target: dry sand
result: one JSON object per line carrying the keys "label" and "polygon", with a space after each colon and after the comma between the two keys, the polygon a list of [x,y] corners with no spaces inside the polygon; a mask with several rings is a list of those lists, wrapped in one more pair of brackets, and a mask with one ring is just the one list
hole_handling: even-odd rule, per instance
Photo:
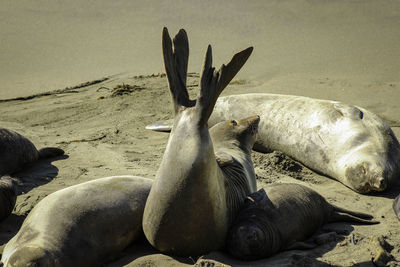
{"label": "dry sand", "polygon": [[[105,80],[94,83],[18,100],[0,101],[1,125],[19,132],[34,142],[38,148],[46,146],[58,146],[66,151],[66,155],[53,160],[42,161],[15,175],[20,182],[20,192],[13,214],[5,221],[0,224],[0,241],[3,245],[15,234],[28,212],[45,196],[59,189],[82,182],[111,175],[130,174],[154,178],[167,142],[168,134],[146,131],[144,126],[158,120],[169,119],[172,115],[172,106],[166,78],[161,75],[145,76],[136,76],[132,74],[109,77]],[[349,209],[371,213],[382,223],[377,225],[367,226],[342,223],[329,224],[323,228],[323,232],[335,232],[316,249],[304,251],[291,251],[282,253],[272,258],[250,263],[237,261],[221,252],[214,252],[197,259],[185,259],[169,257],[156,252],[143,240],[135,244],[122,254],[120,259],[109,266],[156,266],[167,265],[175,266],[212,263],[219,267],[223,264],[238,266],[264,266],[269,263],[273,266],[315,266],[323,265],[350,266],[355,264],[359,266],[373,266],[370,259],[377,256],[376,238],[380,238],[387,243],[386,250],[392,262],[400,259],[400,233],[399,222],[391,208],[394,196],[400,191],[398,187],[386,193],[375,195],[359,195],[337,182],[315,173],[279,152],[264,154],[253,152],[253,158],[258,179],[258,186],[262,187],[273,182],[293,182],[305,184],[318,191],[332,203]],[[346,83],[370,93],[376,90],[376,84],[353,84],[350,80],[332,81],[323,77],[319,79],[307,79],[303,77],[301,83],[313,88],[310,92],[328,91],[333,92],[340,91]],[[274,82],[264,85],[264,90],[250,81],[236,80],[225,90],[224,94],[258,91],[285,93],[294,85],[287,85],[287,80]],[[384,116],[399,137],[400,131],[399,107],[390,106],[391,99],[386,99],[386,106],[396,111],[394,116],[383,107],[375,103],[373,98],[367,106],[370,110]],[[193,98],[197,92],[198,74],[190,74],[188,82],[189,92]],[[363,98],[349,97],[347,102],[365,105]],[[400,83],[394,83],[381,86],[385,89],[399,89]]]}
{"label": "dry sand", "polygon": [[[51,161],[43,161],[16,175],[20,182],[20,192],[14,212],[8,219],[0,224],[0,245],[4,245],[18,230],[27,213],[45,196],[59,189],[82,182],[111,175],[130,174],[154,178],[169,134],[146,131],[145,125],[160,120],[172,118],[172,110],[165,77],[145,75],[163,71],[161,52],[161,28],[167,25],[172,35],[181,27],[188,31],[190,47],[189,71],[199,71],[206,45],[212,43],[215,66],[227,61],[234,53],[251,45],[256,49],[234,82],[223,94],[259,92],[301,95],[341,101],[366,108],[385,119],[400,138],[400,4],[399,0],[331,1],[326,0],[216,1],[170,1],[150,0],[145,2],[125,0],[115,1],[82,1],[76,0],[65,2],[47,0],[33,1],[7,1],[0,2],[0,99],[42,94],[17,100],[0,101],[0,126],[17,131],[32,140],[38,148],[46,146],[61,146],[67,155]],[[279,153],[262,154],[254,152],[253,157],[260,187],[272,182],[295,182],[307,184],[323,195],[332,203],[347,208],[371,213],[382,223],[371,226],[355,226],[339,223],[326,226],[324,231],[336,230],[329,241],[313,250],[284,252],[270,259],[249,263],[238,262],[218,251],[197,259],[179,259],[159,254],[142,241],[128,249],[121,259],[110,266],[177,266],[195,264],[213,266],[229,265],[240,266],[270,265],[295,266],[331,265],[344,266],[372,266],[371,259],[377,255],[375,238],[387,241],[386,250],[394,260],[400,261],[400,225],[391,208],[393,198],[400,190],[399,186],[386,193],[373,196],[359,195],[337,182],[316,174],[300,164]],[[111,74],[102,82],[78,86],[43,94],[45,92],[99,78]],[[123,94],[112,97],[114,87],[125,84],[134,86]],[[192,74],[187,85],[192,96],[196,94],[197,76]]]}

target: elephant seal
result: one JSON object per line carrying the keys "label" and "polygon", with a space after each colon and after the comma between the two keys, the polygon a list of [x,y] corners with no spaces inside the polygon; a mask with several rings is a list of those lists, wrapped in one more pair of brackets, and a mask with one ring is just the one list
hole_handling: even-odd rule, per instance
{"label": "elephant seal", "polygon": [[107,260],[113,257],[142,235],[142,218],[145,202],[151,187],[152,180],[140,177],[127,175],[102,178],[65,188],[49,195],[39,202],[29,214],[23,223],[19,231],[5,246],[1,261],[6,266],[99,266]]}
{"label": "elephant seal", "polygon": [[0,178],[0,221],[1,221],[8,217],[11,213],[14,207],[16,202],[17,192],[17,187],[12,178],[8,176],[4,176]]}
{"label": "elephant seal", "polygon": [[393,209],[395,213],[399,220],[400,218],[400,193],[395,199],[393,203]]}
{"label": "elephant seal", "polygon": [[26,165],[35,161],[36,161],[40,158],[44,158],[53,157],[64,154],[64,152],[62,149],[50,147],[44,148],[37,150],[33,143],[23,136],[16,132],[4,128],[0,128],[0,175],[11,174],[20,170]]}
{"label": "elephant seal", "polygon": [[314,248],[317,244],[309,244],[302,241],[308,238],[325,223],[343,221],[367,224],[373,224],[379,222],[371,220],[372,216],[367,214],[346,210],[328,203],[323,197],[313,190],[305,186],[297,184],[285,184],[269,184],[265,191],[262,189],[250,195],[245,202],[230,230],[228,235],[226,247],[230,254],[237,258],[245,260],[254,260],[268,257],[282,250]]}
{"label": "elephant seal", "polygon": [[[233,117],[239,118],[254,114],[259,114],[261,118],[259,129],[259,137],[253,149],[262,152],[267,152],[273,150],[278,150],[299,161],[308,167],[339,181],[356,192],[364,194],[374,191],[382,191],[390,187],[394,182],[400,178],[400,145],[393,132],[383,120],[371,112],[362,108],[334,101],[314,99],[308,97],[260,93],[255,94],[230,95],[218,99],[209,121],[210,126]],[[169,121],[156,123],[147,127],[149,129],[166,131],[172,127]]]}
{"label": "elephant seal", "polygon": [[[174,126],[146,204],[143,217],[143,229],[146,237],[152,246],[164,253],[182,256],[195,256],[223,247],[231,220],[235,215],[246,195],[256,190],[255,175],[250,156],[251,148],[255,140],[259,117],[255,116],[241,121],[230,120],[217,125],[209,131],[207,122],[219,95],[244,64],[252,52],[251,47],[235,55],[229,63],[216,72],[212,66],[212,58],[211,45],[207,49],[200,82],[200,93],[194,106],[187,93],[186,86],[187,65],[189,52],[186,32],[182,30],[174,37],[172,50],[172,41],[165,27],[163,33],[163,47],[164,61],[175,112]],[[233,133],[225,138],[224,134],[229,131]]]}

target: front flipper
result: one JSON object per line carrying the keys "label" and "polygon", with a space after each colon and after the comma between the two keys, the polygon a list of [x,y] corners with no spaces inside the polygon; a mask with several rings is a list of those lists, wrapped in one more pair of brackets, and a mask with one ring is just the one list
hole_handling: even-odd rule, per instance
{"label": "front flipper", "polygon": [[224,152],[219,151],[215,153],[215,156],[218,164],[221,168],[228,165],[232,164],[234,162],[234,158],[229,154],[225,152]]}
{"label": "front flipper", "polygon": [[171,132],[173,124],[173,120],[171,118],[170,120],[160,121],[158,121],[152,124],[147,125],[145,128],[148,130],[150,130],[158,132]]}

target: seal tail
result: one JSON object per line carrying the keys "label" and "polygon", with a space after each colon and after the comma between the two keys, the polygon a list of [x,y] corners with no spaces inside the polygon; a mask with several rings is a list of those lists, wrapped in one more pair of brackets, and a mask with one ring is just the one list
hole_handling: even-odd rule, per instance
{"label": "seal tail", "polygon": [[352,211],[335,206],[334,205],[334,210],[333,221],[343,221],[360,223],[365,224],[377,224],[380,222],[372,219],[374,218],[372,215],[360,212],[358,212]]}
{"label": "seal tail", "polygon": [[45,147],[47,148],[43,148],[39,150],[38,150],[40,159],[41,158],[49,158],[59,156],[64,154],[64,150],[60,149],[61,148],[49,147]]}

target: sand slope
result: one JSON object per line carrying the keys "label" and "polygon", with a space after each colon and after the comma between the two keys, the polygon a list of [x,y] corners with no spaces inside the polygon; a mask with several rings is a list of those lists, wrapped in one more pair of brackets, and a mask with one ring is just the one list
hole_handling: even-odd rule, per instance
{"label": "sand slope", "polygon": [[[168,139],[168,134],[146,131],[144,126],[158,120],[169,119],[172,115],[172,107],[166,79],[163,75],[139,76],[129,75],[113,75],[104,80],[25,99],[0,101],[1,126],[15,130],[26,136],[39,148],[46,146],[58,146],[65,150],[66,156],[40,162],[15,175],[20,182],[20,192],[13,214],[5,221],[0,224],[0,245],[4,245],[18,229],[24,218],[41,199],[52,192],[71,185],[110,175],[130,174],[154,178]],[[338,223],[326,225],[321,232],[331,232],[318,248],[312,250],[284,252],[269,259],[249,263],[237,261],[222,252],[214,252],[199,258],[180,259],[160,254],[142,240],[125,251],[111,266],[182,266],[196,264],[202,266],[222,266],[226,265],[239,266],[310,266],[373,266],[370,259],[378,255],[375,239],[380,238],[386,242],[386,251],[391,258],[386,260],[393,264],[400,259],[400,233],[399,222],[392,211],[392,202],[400,187],[383,194],[372,196],[359,195],[337,182],[317,174],[279,152],[264,154],[254,152],[253,156],[259,187],[275,182],[295,182],[307,185],[318,191],[332,203],[345,208],[371,213],[382,223],[376,225],[366,226]],[[254,92],[291,93],[340,100],[365,107],[385,118],[399,138],[400,134],[400,110],[398,106],[399,82],[378,83],[335,77],[302,75],[289,78],[278,78],[265,83],[237,79],[225,90],[224,94]],[[188,81],[189,92],[193,97],[197,92],[198,74],[190,74]],[[379,96],[370,99],[375,93]]]}

